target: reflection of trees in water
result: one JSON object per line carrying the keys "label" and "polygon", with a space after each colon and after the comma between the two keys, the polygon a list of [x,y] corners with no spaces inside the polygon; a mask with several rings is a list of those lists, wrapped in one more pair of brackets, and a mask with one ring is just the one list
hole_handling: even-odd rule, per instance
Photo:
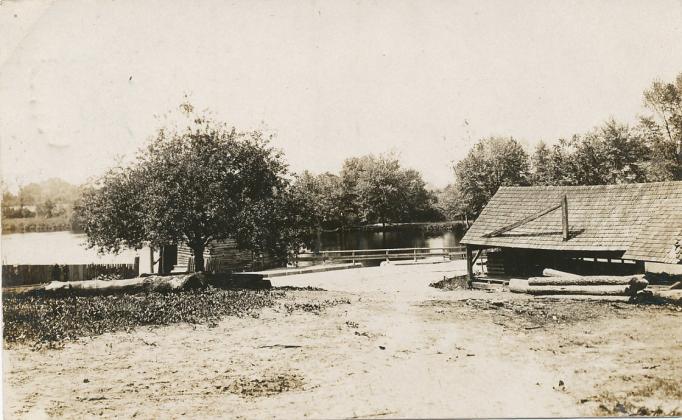
{"label": "reflection of trees in water", "polygon": [[320,236],[322,250],[365,249],[398,248],[429,247],[445,247],[458,245],[460,239],[462,235],[454,232],[434,233],[428,233],[421,230],[411,230],[380,232],[371,231],[356,231],[324,232]]}

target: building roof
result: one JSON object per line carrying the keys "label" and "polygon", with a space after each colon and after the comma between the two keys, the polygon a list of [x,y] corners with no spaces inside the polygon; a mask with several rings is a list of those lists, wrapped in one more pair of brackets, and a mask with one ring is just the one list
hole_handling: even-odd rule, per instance
{"label": "building roof", "polygon": [[[588,186],[501,187],[484,209],[460,242],[464,244],[485,246],[578,251],[625,251],[623,258],[666,263],[682,263],[682,181],[669,182]],[[568,198],[569,240],[563,241],[561,209],[554,211],[504,233],[489,238],[484,235],[533,215],[559,203],[565,194]]]}

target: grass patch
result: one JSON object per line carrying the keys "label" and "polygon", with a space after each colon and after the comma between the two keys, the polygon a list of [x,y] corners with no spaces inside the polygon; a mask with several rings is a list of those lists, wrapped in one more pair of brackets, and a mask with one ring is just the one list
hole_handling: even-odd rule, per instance
{"label": "grass patch", "polygon": [[225,290],[209,287],[201,289],[162,293],[158,292],[96,296],[58,296],[54,297],[36,294],[3,295],[4,339],[6,345],[20,343],[32,345],[36,348],[45,347],[60,347],[63,341],[124,330],[129,331],[139,326],[152,325],[165,325],[184,322],[195,324],[205,323],[214,324],[223,316],[257,317],[262,308],[274,306],[277,299],[284,296],[284,291]]}

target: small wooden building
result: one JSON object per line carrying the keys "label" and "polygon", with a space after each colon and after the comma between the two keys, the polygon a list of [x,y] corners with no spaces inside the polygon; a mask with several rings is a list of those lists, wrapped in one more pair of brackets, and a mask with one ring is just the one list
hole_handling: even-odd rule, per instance
{"label": "small wooden building", "polygon": [[486,250],[489,276],[537,276],[545,268],[553,268],[585,274],[631,274],[644,272],[646,262],[678,265],[682,264],[682,181],[670,182],[584,186],[501,187],[460,241],[466,246],[469,276],[473,279],[472,265],[482,250]]}
{"label": "small wooden building", "polygon": [[[267,268],[271,268],[274,262],[270,256],[257,254],[247,251],[238,249],[234,240],[227,240],[223,241],[211,241],[206,247],[204,253],[204,260],[205,270],[209,272],[223,272],[253,270],[259,270]],[[192,251],[186,244],[180,244],[177,248],[177,259],[173,271],[194,271]]]}

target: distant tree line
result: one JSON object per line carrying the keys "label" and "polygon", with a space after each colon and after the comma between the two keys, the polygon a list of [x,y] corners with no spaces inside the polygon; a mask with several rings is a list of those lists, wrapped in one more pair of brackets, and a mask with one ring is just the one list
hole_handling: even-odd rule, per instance
{"label": "distant tree line", "polygon": [[644,103],[651,114],[640,117],[633,127],[611,119],[587,133],[574,135],[569,139],[560,139],[550,146],[541,141],[529,155],[517,141],[510,137],[493,137],[480,140],[465,157],[454,166],[455,182],[438,193],[438,206],[447,219],[476,217],[500,186],[553,185],[594,185],[682,180],[682,73],[674,81],[669,83],[656,81],[644,93]]}
{"label": "distant tree line", "polygon": [[44,218],[65,217],[69,218],[72,212],[73,204],[77,201],[81,194],[80,187],[69,183],[59,178],[52,178],[46,181],[38,183],[31,183],[21,186],[16,194],[9,191],[3,186],[2,197],[2,217],[7,219],[18,218],[29,218],[38,216]]}

